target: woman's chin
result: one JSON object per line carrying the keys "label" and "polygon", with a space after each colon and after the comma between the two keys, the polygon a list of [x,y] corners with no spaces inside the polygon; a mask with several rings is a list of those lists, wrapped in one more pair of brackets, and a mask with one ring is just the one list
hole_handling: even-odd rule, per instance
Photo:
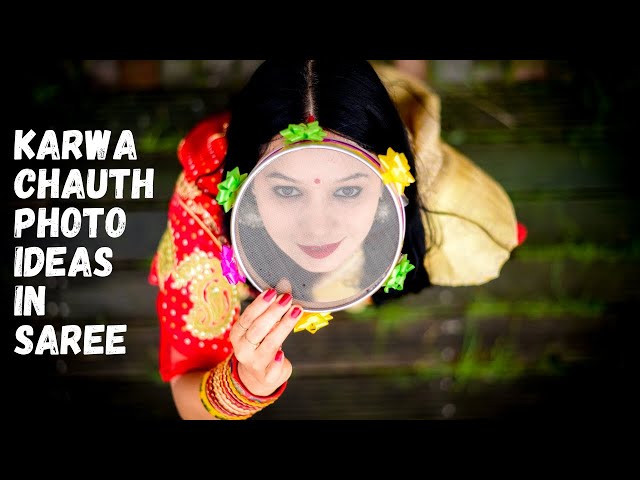
{"label": "woman's chin", "polygon": [[344,259],[333,260],[333,258],[330,263],[325,260],[317,261],[310,261],[299,259],[301,261],[295,261],[299,266],[308,271],[314,273],[328,273],[333,271],[337,269],[344,261]]}

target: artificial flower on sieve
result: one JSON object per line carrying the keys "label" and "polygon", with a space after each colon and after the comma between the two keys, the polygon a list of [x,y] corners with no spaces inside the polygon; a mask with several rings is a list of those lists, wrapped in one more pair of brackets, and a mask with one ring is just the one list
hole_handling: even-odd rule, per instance
{"label": "artificial flower on sieve", "polygon": [[409,165],[406,156],[402,153],[395,152],[392,148],[388,148],[386,155],[378,155],[383,167],[382,176],[384,184],[393,183],[401,196],[404,194],[404,188],[415,182],[415,178],[411,174]]}
{"label": "artificial flower on sieve", "polygon": [[318,121],[314,121],[306,124],[302,123],[300,124],[291,124],[285,129],[279,132],[285,139],[287,144],[305,140],[318,141],[322,141],[327,134],[319,125]]}
{"label": "artificial flower on sieve", "polygon": [[238,166],[232,170],[227,172],[226,179],[218,184],[218,193],[216,196],[216,201],[223,206],[225,212],[228,212],[233,206],[236,199],[238,190],[246,178],[248,174],[240,174]]}
{"label": "artificial flower on sieve", "polygon": [[294,327],[294,332],[298,332],[304,330],[306,330],[313,334],[319,329],[328,325],[330,320],[333,318],[331,314],[327,312],[324,313],[320,312],[305,312],[297,323]]}
{"label": "artificial flower on sieve", "polygon": [[403,290],[404,286],[404,283],[407,273],[416,268],[414,267],[407,258],[407,254],[403,254],[400,260],[396,265],[391,273],[389,277],[384,284],[384,292],[387,293],[392,288],[396,290]]}
{"label": "artificial flower on sieve", "polygon": [[221,265],[223,275],[231,285],[236,285],[239,281],[246,282],[246,278],[239,270],[234,255],[233,249],[227,245],[223,245],[221,255]]}

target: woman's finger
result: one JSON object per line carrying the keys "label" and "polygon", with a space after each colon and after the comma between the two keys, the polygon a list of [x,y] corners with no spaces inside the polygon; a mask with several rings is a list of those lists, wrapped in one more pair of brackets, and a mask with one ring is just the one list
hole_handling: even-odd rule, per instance
{"label": "woman's finger", "polygon": [[289,278],[281,278],[277,283],[275,287],[279,292],[287,293],[291,293],[292,291],[292,287],[291,282],[287,279]]}
{"label": "woman's finger", "polygon": [[292,297],[289,293],[285,293],[277,298],[252,324],[243,336],[252,344],[261,344],[263,340],[271,330],[276,323],[282,318],[289,308],[292,301]]}
{"label": "woman's finger", "polygon": [[265,381],[271,384],[281,383],[289,377],[292,369],[291,364],[285,357],[283,350],[279,349],[278,350],[265,370]]}
{"label": "woman's finger", "polygon": [[271,357],[280,347],[291,332],[298,321],[303,311],[301,307],[296,305],[291,308],[282,318],[282,319],[263,340],[259,348],[258,353],[262,355],[270,361],[271,361]]}
{"label": "woman's finger", "polygon": [[229,334],[230,341],[237,342],[248,330],[256,319],[270,307],[277,295],[277,291],[274,289],[268,289],[257,296],[255,300],[248,305],[243,312],[232,328]]}

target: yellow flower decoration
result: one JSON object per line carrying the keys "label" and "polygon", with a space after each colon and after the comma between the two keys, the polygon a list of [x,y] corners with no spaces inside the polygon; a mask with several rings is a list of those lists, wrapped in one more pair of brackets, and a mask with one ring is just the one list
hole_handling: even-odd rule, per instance
{"label": "yellow flower decoration", "polygon": [[313,334],[319,329],[323,327],[328,325],[330,320],[334,317],[329,313],[307,312],[302,315],[300,319],[296,324],[294,328],[294,332],[298,332],[304,330],[306,330]]}
{"label": "yellow flower decoration", "polygon": [[400,195],[404,195],[404,188],[415,182],[414,178],[410,172],[410,168],[406,156],[402,153],[395,152],[392,148],[388,148],[386,155],[378,155],[383,167],[382,177],[384,184],[394,183]]}

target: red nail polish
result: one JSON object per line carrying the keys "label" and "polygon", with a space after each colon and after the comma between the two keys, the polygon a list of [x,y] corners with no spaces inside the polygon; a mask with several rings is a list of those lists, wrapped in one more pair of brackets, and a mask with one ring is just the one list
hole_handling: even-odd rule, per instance
{"label": "red nail polish", "polygon": [[296,319],[299,317],[302,312],[302,311],[299,307],[295,306],[291,313],[291,318]]}
{"label": "red nail polish", "polygon": [[289,293],[285,293],[281,298],[278,303],[282,306],[285,306],[291,301],[292,297]]}
{"label": "red nail polish", "polygon": [[278,351],[275,356],[274,360],[277,362],[281,362],[284,357],[284,354],[282,350],[278,350]]}
{"label": "red nail polish", "polygon": [[276,289],[270,288],[271,289],[267,290],[263,297],[264,300],[268,302],[272,300],[275,296],[277,293]]}

